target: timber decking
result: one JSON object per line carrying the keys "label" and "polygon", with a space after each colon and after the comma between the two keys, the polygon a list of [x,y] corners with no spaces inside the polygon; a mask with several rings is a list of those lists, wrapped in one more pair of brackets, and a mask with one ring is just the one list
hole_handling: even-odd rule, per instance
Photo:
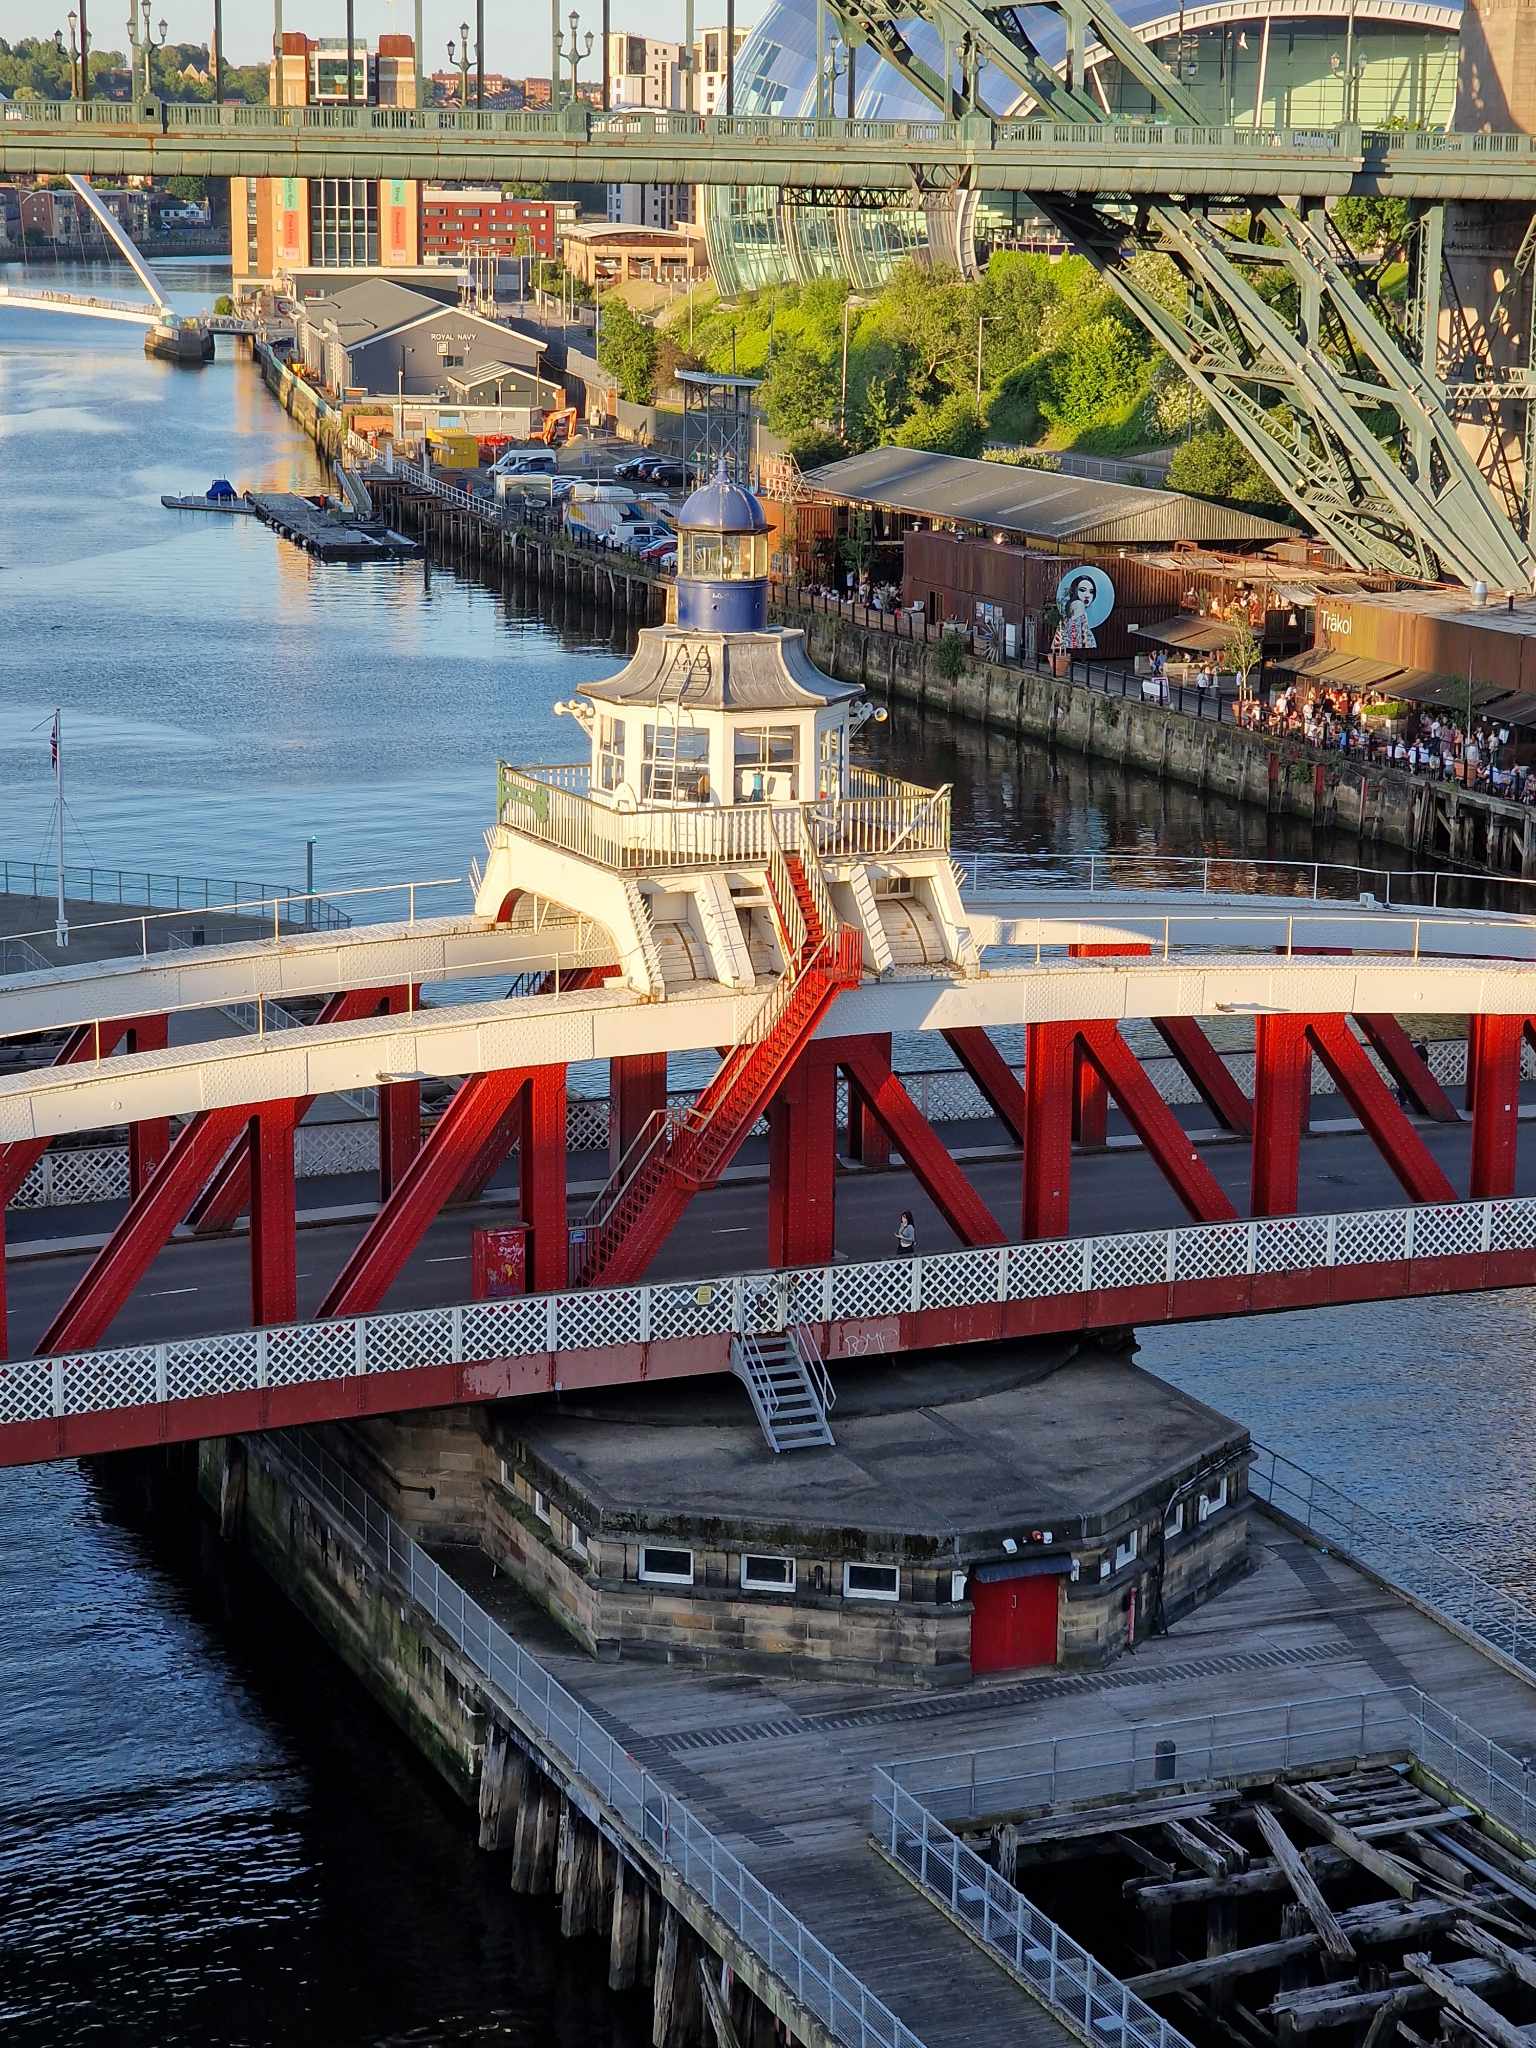
{"label": "timber decking", "polygon": [[1005,1679],[944,1694],[727,1675],[633,1661],[597,1665],[498,1576],[478,1551],[441,1552],[445,1566],[552,1670],[661,1782],[687,1803],[930,2048],[1064,2048],[1065,2030],[875,1853],[868,1840],[870,1771],[874,1763],[1157,1721],[1410,1684],[1520,1754],[1536,1734],[1536,1690],[1337,1558],[1324,1555],[1258,1511],[1252,1522],[1254,1574],[1103,1672]]}

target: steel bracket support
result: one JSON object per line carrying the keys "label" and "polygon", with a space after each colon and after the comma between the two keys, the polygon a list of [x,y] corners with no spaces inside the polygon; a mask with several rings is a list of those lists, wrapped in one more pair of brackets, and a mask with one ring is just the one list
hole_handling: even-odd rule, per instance
{"label": "steel bracket support", "polygon": [[1437,1122],[1457,1123],[1460,1119],[1456,1108],[1398,1020],[1394,1016],[1359,1014],[1355,1019],[1366,1041],[1386,1066],[1394,1081],[1413,1101],[1422,1113]]}
{"label": "steel bracket support", "polygon": [[465,1172],[526,1086],[532,1069],[485,1071],[464,1080],[385,1204],[374,1218],[317,1310],[320,1317],[362,1314],[377,1308],[428,1227],[450,1199]]}
{"label": "steel bracket support", "polygon": [[1253,1125],[1252,1106],[1195,1018],[1168,1018],[1154,1021],[1154,1028],[1221,1127],[1241,1135],[1250,1135]]}
{"label": "steel bracket support", "polygon": [[609,1172],[616,1172],[650,1117],[667,1109],[667,1057],[666,1053],[614,1056],[609,1063]]}
{"label": "steel bracket support", "polygon": [[[849,1157],[858,1162],[866,1171],[883,1171],[891,1166],[892,1151],[890,1141],[884,1129],[874,1116],[861,1090],[850,1075],[847,1090],[848,1110],[847,1143]],[[888,1067],[892,1064],[892,1034],[868,1034],[869,1041]]]}
{"label": "steel bracket support", "polygon": [[[1074,1050],[1074,1140],[1085,1149],[1102,1150],[1107,1146],[1108,1094],[1104,1079],[1092,1061],[1086,1058],[1081,1037]],[[1150,944],[1073,944],[1068,947],[1068,958],[1083,959],[1130,956],[1144,957],[1150,954]]]}
{"label": "steel bracket support", "polygon": [[1443,1203],[1457,1200],[1454,1188],[1370,1061],[1365,1050],[1341,1017],[1319,1017],[1309,1020],[1308,1032],[1313,1048],[1409,1198],[1415,1203]]}
{"label": "steel bracket support", "polygon": [[1027,1113],[1025,1089],[983,1027],[958,1027],[942,1031],[941,1035],[1017,1144],[1026,1143]]}
{"label": "steel bracket support", "polygon": [[1517,1016],[1473,1016],[1469,1021],[1468,1080],[1473,1122],[1470,1194],[1473,1200],[1508,1198],[1515,1190],[1521,1052],[1527,1020]]}
{"label": "steel bracket support", "polygon": [[1095,1022],[1078,1026],[1078,1041],[1083,1057],[1092,1064],[1120,1107],[1149,1156],[1153,1159],[1188,1213],[1197,1223],[1233,1220],[1238,1213],[1113,1023]]}
{"label": "steel bracket support", "polygon": [[1299,1201],[1299,1159],[1301,1134],[1309,1099],[1312,1050],[1305,1017],[1260,1015],[1255,1023],[1255,1082],[1251,1176],[1251,1213],[1256,1217],[1295,1214]]}
{"label": "steel bracket support", "polygon": [[37,1356],[87,1349],[99,1342],[118,1313],[246,1126],[249,1110],[236,1108],[199,1112],[179,1130],[162,1165],[134,1200],[40,1340]]}
{"label": "steel bracket support", "polygon": [[[129,1199],[141,1192],[167,1155],[171,1140],[170,1117],[162,1116],[138,1120],[128,1126]],[[136,1018],[128,1025],[126,1050],[132,1054],[164,1051],[168,1043],[168,1023],[165,1015]]]}
{"label": "steel bracket support", "polygon": [[814,1042],[798,1060],[771,1103],[769,1117],[768,1258],[772,1266],[831,1265],[835,1258],[837,1041]]}
{"label": "steel bracket support", "polygon": [[529,1234],[528,1283],[531,1292],[556,1292],[569,1285],[569,1242],[567,1222],[567,1067],[562,1064],[532,1068],[520,1096],[519,1167],[521,1217]]}
{"label": "steel bracket support", "polygon": [[874,1115],[926,1194],[963,1246],[1002,1245],[1006,1237],[968,1178],[958,1168],[946,1147],[918,1110],[886,1059],[866,1039],[835,1040],[839,1062],[860,1090]]}

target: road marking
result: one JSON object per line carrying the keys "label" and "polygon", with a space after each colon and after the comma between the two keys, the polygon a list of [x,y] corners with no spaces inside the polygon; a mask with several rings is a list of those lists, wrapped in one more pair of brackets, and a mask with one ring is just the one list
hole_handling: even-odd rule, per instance
{"label": "road marking", "polygon": [[439,1256],[428,1259],[425,1263],[455,1263],[466,1262],[470,1255],[463,1254],[459,1255],[451,1255]]}
{"label": "road marking", "polygon": [[727,1226],[725,1227],[717,1227],[714,1234],[744,1234],[751,1226]]}
{"label": "road marking", "polygon": [[151,1291],[147,1298],[163,1298],[167,1296],[188,1294],[199,1290],[194,1286],[189,1286],[174,1289]]}

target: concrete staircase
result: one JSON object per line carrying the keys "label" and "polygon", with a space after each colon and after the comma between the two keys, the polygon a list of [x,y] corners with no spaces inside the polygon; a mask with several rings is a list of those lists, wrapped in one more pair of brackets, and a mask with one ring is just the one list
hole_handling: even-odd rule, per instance
{"label": "concrete staircase", "polygon": [[827,1415],[836,1398],[823,1362],[805,1326],[794,1325],[782,1331],[737,1335],[732,1342],[732,1368],[747,1388],[767,1444],[774,1453],[834,1445]]}

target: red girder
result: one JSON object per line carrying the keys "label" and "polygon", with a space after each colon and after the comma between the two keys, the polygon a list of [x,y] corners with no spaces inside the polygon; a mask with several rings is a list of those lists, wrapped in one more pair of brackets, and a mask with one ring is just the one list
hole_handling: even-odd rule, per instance
{"label": "red girder", "polygon": [[1476,1016],[1471,1019],[1468,1046],[1468,1087],[1473,1123],[1470,1192],[1474,1200],[1512,1195],[1515,1181],[1521,1053],[1524,1034],[1530,1020],[1515,1016]]}
{"label": "red girder", "polygon": [[1195,1018],[1169,1018],[1152,1020],[1158,1034],[1222,1128],[1245,1136],[1253,1129],[1253,1108]]}
{"label": "red girder", "polygon": [[769,1107],[768,1259],[775,1266],[827,1265],[835,1259],[835,1231],[838,1041],[819,1041],[810,1045],[791,1069]]}
{"label": "red girder", "polygon": [[866,1038],[833,1040],[841,1064],[917,1180],[963,1246],[997,1245],[1007,1241],[994,1217],[892,1070],[890,1063]]}
{"label": "red girder", "polygon": [[1399,1087],[1412,1099],[1421,1112],[1435,1121],[1453,1123],[1460,1122],[1458,1111],[1422,1056],[1417,1052],[1409,1035],[1394,1016],[1357,1014],[1355,1019],[1367,1043],[1378,1055]]}
{"label": "red girder", "polygon": [[1024,1088],[983,1027],[962,1027],[945,1030],[941,1034],[946,1044],[955,1054],[994,1112],[1005,1125],[1016,1143],[1024,1145],[1027,1125],[1026,1097]]}
{"label": "red girder", "polygon": [[1200,1157],[1178,1121],[1112,1022],[1080,1024],[1077,1035],[1083,1059],[1091,1063],[1107,1090],[1112,1093],[1142,1145],[1161,1170],[1189,1215],[1197,1222],[1232,1220],[1238,1213]]}
{"label": "red girder", "polygon": [[1307,1020],[1308,1035],[1314,1050],[1409,1197],[1415,1203],[1453,1202],[1458,1198],[1448,1178],[1429,1153],[1418,1132],[1398,1104],[1343,1017],[1318,1017]]}
{"label": "red girder", "polygon": [[1293,1213],[1298,1208],[1300,1139],[1310,1097],[1311,1049],[1304,1017],[1260,1014],[1255,1021],[1255,1083],[1251,1169],[1251,1214],[1258,1217]]}
{"label": "red girder", "polygon": [[[317,1314],[324,1317],[364,1313],[376,1309],[429,1225],[451,1198],[470,1161],[476,1158],[537,1070],[515,1069],[473,1074],[462,1083],[323,1299]],[[563,1168],[563,1130],[559,1151]]]}
{"label": "red girder", "polygon": [[377,1090],[379,1157],[379,1197],[381,1204],[387,1201],[406,1172],[421,1142],[421,1090],[419,1081],[382,1083]]}
{"label": "red girder", "polygon": [[[1083,1042],[1080,1038],[1074,1049],[1074,1073],[1073,1138],[1085,1149],[1103,1150],[1107,1146],[1108,1094],[1104,1080],[1092,1061],[1086,1058]],[[1068,946],[1068,958],[1081,959],[1149,956],[1152,946],[1144,942],[1120,943],[1076,943]]]}
{"label": "red girder", "polygon": [[[887,1134],[872,1113],[857,1087],[850,1080],[848,1092],[847,1148],[849,1157],[869,1171],[887,1170],[891,1163],[891,1145]],[[892,1062],[892,1035],[888,1033],[864,1034],[888,1067]]]}
{"label": "red girder", "polygon": [[[52,1063],[55,1068],[110,1055],[136,1020],[120,1019],[74,1027]],[[10,1204],[33,1168],[46,1151],[50,1142],[48,1138],[13,1140],[0,1145],[0,1214]]]}
{"label": "red girder", "polygon": [[1025,1240],[1066,1236],[1070,1222],[1071,1149],[1074,1096],[1075,1025],[1055,1022],[1030,1024],[1026,1029],[1024,1084],[1026,1098],[1021,1233]]}
{"label": "red girder", "polygon": [[616,1171],[650,1118],[667,1109],[667,1056],[664,1052],[613,1057],[609,1063],[609,1171]]}
{"label": "red girder", "polygon": [[43,1336],[36,1350],[39,1357],[96,1345],[210,1179],[252,1114],[244,1107],[200,1112],[183,1126],[172,1143],[166,1159],[128,1209]]}
{"label": "red girder", "polygon": [[[192,1208],[188,1221],[199,1236],[232,1230],[250,1200],[250,1159],[248,1149],[242,1144],[231,1151],[211,1183]],[[343,991],[329,997],[315,1020],[315,1028],[332,1024],[353,1022],[377,1014],[395,1014],[406,1007],[410,992],[403,986],[394,988]],[[294,1100],[294,1125],[301,1123],[316,1099],[312,1095]]]}
{"label": "red girder", "polygon": [[[139,1120],[128,1126],[129,1199],[140,1193],[165,1159],[171,1142],[171,1124],[168,1115]],[[168,1043],[168,1019],[163,1015],[134,1019],[128,1030],[127,1050],[133,1054],[164,1051]]]}
{"label": "red girder", "polygon": [[251,1227],[250,1243],[252,1320],[255,1325],[292,1322],[297,1316],[295,1145],[298,1102],[267,1105],[251,1118],[243,1147],[250,1165]]}

